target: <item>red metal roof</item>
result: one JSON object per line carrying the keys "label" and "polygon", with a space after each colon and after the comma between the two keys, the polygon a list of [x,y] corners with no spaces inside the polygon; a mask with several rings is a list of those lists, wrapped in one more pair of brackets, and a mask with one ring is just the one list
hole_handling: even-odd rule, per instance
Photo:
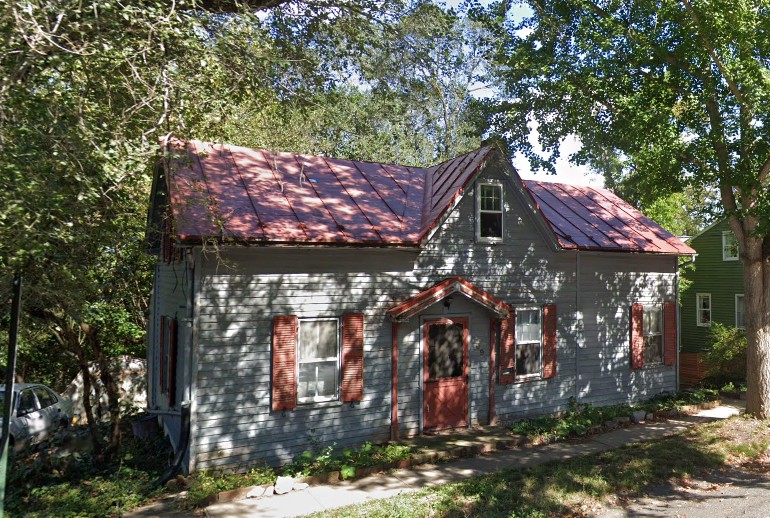
{"label": "red metal roof", "polygon": [[681,240],[664,229],[607,189],[527,180],[522,182],[532,196],[539,210],[554,233],[561,248],[568,249],[656,253],[689,255],[696,252]]}
{"label": "red metal roof", "polygon": [[407,319],[451,294],[459,292],[503,317],[509,313],[509,307],[506,303],[474,285],[461,277],[452,277],[440,282],[432,287],[418,293],[388,310],[388,315],[395,320],[403,320]]}
{"label": "red metal roof", "polygon": [[[466,191],[493,152],[500,153],[494,146],[486,146],[429,168],[413,167],[277,152],[227,145],[170,139],[167,144],[168,187],[176,237],[184,241],[197,241],[210,237],[248,242],[308,244],[346,244],[380,246],[419,246]],[[691,254],[691,249],[610,192],[602,189],[526,181],[527,187],[546,222],[563,248],[578,249]]]}

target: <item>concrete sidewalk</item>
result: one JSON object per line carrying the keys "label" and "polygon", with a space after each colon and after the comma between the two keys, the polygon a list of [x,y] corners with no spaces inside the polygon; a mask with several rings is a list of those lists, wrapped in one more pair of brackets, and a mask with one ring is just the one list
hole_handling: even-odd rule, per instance
{"label": "concrete sidewalk", "polygon": [[209,518],[258,517],[265,518],[292,517],[332,509],[376,499],[386,498],[428,487],[432,487],[508,468],[522,468],[557,460],[563,460],[617,448],[628,444],[658,439],[680,432],[695,424],[732,416],[742,412],[742,401],[729,401],[716,408],[662,422],[634,425],[594,436],[586,441],[553,443],[545,446],[527,447],[496,452],[476,457],[460,459],[437,465],[424,465],[372,476],[357,480],[329,485],[312,486],[302,491],[293,491],[283,495],[213,504],[204,510]]}

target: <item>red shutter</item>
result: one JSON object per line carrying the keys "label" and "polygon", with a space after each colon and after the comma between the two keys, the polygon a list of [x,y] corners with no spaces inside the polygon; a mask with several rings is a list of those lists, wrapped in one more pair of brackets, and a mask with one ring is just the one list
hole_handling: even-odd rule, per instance
{"label": "red shutter", "polygon": [[274,317],[273,324],[272,378],[272,411],[278,411],[292,409],[296,407],[296,361],[298,318],[293,315]]}
{"label": "red shutter", "polygon": [[675,365],[677,354],[677,333],[676,310],[676,302],[672,301],[668,301],[663,303],[664,343],[664,365]]}
{"label": "red shutter", "polygon": [[643,324],[643,316],[644,312],[643,305],[639,303],[633,303],[631,309],[631,365],[632,369],[641,369],[644,365],[644,347]]}
{"label": "red shutter", "polygon": [[342,350],[342,378],[341,397],[343,402],[361,401],[363,397],[363,354],[364,332],[364,313],[347,313],[343,315]]}
{"label": "red shutter", "polygon": [[556,305],[546,305],[543,309],[543,378],[547,379],[556,377],[557,365],[557,342],[556,338],[557,326],[557,310]]}
{"label": "red shutter", "polygon": [[501,322],[500,341],[499,369],[498,384],[509,384],[515,382],[515,311],[512,309],[507,317]]}
{"label": "red shutter", "polygon": [[159,348],[159,360],[158,364],[159,368],[159,384],[161,393],[166,393],[166,373],[167,369],[166,358],[166,338],[167,316],[160,316]]}
{"label": "red shutter", "polygon": [[168,380],[168,406],[171,407],[175,406],[176,400],[176,381],[177,359],[177,337],[178,331],[176,318],[170,320],[169,325],[169,345]]}

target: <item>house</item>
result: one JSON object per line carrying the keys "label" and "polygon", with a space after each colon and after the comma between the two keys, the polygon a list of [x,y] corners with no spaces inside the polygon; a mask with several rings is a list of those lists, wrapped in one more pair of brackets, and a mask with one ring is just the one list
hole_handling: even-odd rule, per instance
{"label": "house", "polygon": [[722,219],[689,240],[689,244],[697,253],[697,258],[692,269],[684,270],[683,275],[689,285],[682,295],[681,302],[681,358],[680,371],[683,385],[693,385],[705,377],[705,369],[700,360],[703,352],[708,346],[710,326],[714,322],[740,328],[744,328],[744,290],[743,267],[738,255],[738,245],[727,219]]}
{"label": "house", "polygon": [[[344,447],[368,441],[383,441],[443,428],[511,421],[529,416],[566,410],[571,400],[599,405],[631,402],[677,388],[677,257],[694,251],[608,190],[522,180],[498,147],[489,145],[432,167],[412,167],[309,156],[174,139],[168,141],[155,173],[148,227],[152,251],[158,254],[148,334],[149,403],[177,449],[186,449],[185,469],[245,468],[256,463],[281,464],[311,447]],[[182,441],[180,409],[186,401],[190,409],[189,442]]]}

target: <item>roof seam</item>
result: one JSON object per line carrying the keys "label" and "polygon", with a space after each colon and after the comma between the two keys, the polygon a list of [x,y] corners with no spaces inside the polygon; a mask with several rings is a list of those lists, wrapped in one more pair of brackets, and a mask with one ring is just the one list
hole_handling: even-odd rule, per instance
{"label": "roof seam", "polygon": [[263,149],[259,151],[263,154],[263,158],[266,162],[275,180],[281,188],[281,194],[286,201],[289,208],[297,221],[298,227],[305,236],[306,240],[310,238],[305,227],[291,203],[283,187],[284,181],[278,178],[277,164],[273,160],[273,165]]}
{"label": "roof seam", "polygon": [[[628,213],[622,205],[613,202],[602,193],[597,190],[592,190],[595,195],[601,197],[609,203],[611,207],[615,207],[619,211],[634,222],[640,223],[638,218],[635,217]],[[639,236],[639,238],[660,250],[662,250],[662,248],[644,235],[630,224],[614,214],[612,214],[613,218],[619,221],[626,227]],[[645,224],[645,228],[647,228]]]}
{"label": "roof seam", "polygon": [[[345,194],[349,197],[352,202],[356,207],[361,214],[366,220],[370,226],[372,231],[377,235],[380,241],[384,241],[382,235],[374,225],[365,212],[359,205],[354,198],[347,189],[344,183],[340,179],[336,172],[329,162],[326,157],[322,157],[323,160],[336,180],[339,184]],[[357,166],[355,170],[358,170]]]}
{"label": "roof seam", "polygon": [[254,201],[243,177],[241,173],[237,162],[232,154],[232,150],[229,148],[227,148],[228,153],[233,163],[236,173],[253,209],[259,225],[260,229],[262,233],[262,237],[264,240],[267,236],[265,230],[265,226],[260,215],[256,205]]}

